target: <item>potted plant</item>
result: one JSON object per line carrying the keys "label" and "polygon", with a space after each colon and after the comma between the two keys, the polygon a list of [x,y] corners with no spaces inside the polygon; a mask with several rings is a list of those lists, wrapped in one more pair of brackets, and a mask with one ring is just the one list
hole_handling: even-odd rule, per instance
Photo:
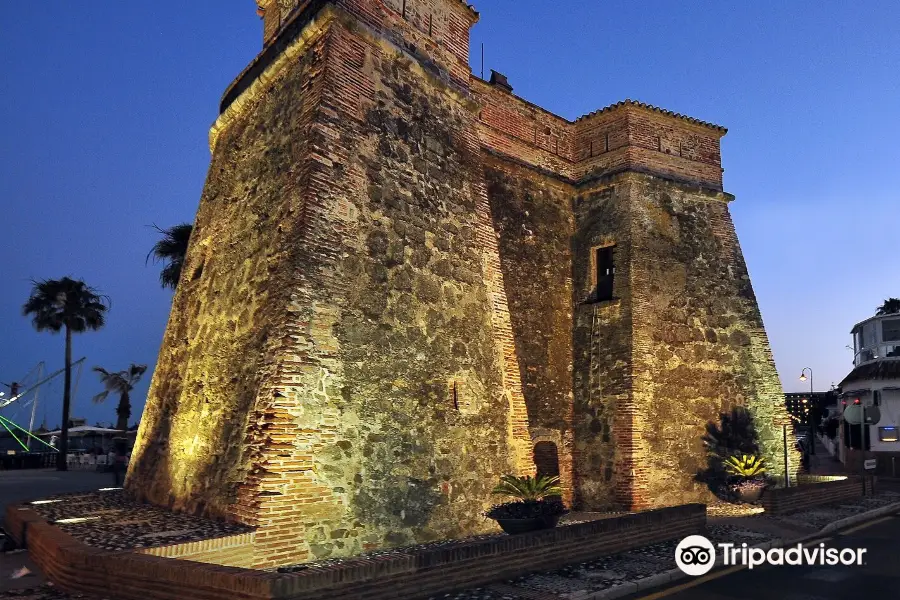
{"label": "potted plant", "polygon": [[766,470],[763,458],[752,455],[743,455],[740,457],[732,456],[725,462],[725,467],[729,474],[737,480],[731,486],[731,490],[739,501],[745,503],[753,503],[758,501],[767,484],[765,477]]}
{"label": "potted plant", "polygon": [[560,517],[568,512],[558,497],[563,493],[559,485],[559,478],[542,476],[537,477],[507,475],[502,478],[491,494],[515,498],[516,500],[493,506],[485,515],[489,518],[496,520],[503,531],[509,534],[515,534],[556,527]]}

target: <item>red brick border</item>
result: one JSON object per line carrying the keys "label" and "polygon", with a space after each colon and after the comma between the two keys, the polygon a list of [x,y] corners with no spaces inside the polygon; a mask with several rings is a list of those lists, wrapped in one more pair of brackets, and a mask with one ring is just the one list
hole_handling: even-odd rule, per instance
{"label": "red brick border", "polygon": [[761,504],[767,513],[776,515],[821,505],[853,499],[872,494],[874,490],[874,478],[867,477],[864,481],[858,477],[836,480],[827,477],[801,476],[798,481],[801,485],[789,488],[776,488],[766,489],[760,500]]}
{"label": "red brick border", "polygon": [[29,507],[9,506],[6,515],[7,530],[14,539],[28,546],[32,559],[57,586],[70,592],[114,594],[124,600],[287,600],[291,599],[320,600],[335,598],[378,600],[421,597],[484,584],[540,569],[551,568],[702,532],[706,524],[706,510],[703,504],[690,504],[637,513],[516,536],[500,535],[448,547],[425,549],[412,554],[363,557],[324,567],[317,567],[286,574],[214,565],[131,552],[107,551],[90,547],[45,522]]}

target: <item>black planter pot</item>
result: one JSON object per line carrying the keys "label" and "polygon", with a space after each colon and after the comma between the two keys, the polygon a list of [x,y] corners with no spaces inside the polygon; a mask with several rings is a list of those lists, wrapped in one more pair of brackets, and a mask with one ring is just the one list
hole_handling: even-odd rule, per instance
{"label": "black planter pot", "polygon": [[560,516],[545,516],[536,518],[522,519],[495,519],[503,531],[508,534],[512,535],[553,528],[557,526]]}

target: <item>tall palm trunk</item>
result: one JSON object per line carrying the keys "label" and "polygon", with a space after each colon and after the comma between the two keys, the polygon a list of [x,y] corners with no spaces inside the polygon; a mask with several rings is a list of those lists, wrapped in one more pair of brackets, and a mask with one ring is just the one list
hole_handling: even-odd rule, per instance
{"label": "tall palm trunk", "polygon": [[117,409],[117,423],[116,428],[123,431],[127,430],[128,426],[128,419],[130,415],[130,398],[127,390],[120,395],[120,400]]}
{"label": "tall palm trunk", "polygon": [[66,341],[65,342],[65,369],[64,380],[63,413],[59,451],[57,457],[57,471],[67,471],[68,438],[69,420],[71,393],[71,366],[72,336],[70,328],[66,325],[65,330]]}

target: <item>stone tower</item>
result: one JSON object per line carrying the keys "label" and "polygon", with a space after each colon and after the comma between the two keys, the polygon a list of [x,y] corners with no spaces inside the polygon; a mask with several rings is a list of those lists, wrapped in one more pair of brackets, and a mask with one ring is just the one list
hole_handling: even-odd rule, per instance
{"label": "stone tower", "polygon": [[722,128],[628,100],[571,123],[517,97],[505,77],[495,73],[489,83],[472,76],[468,65],[469,31],[479,15],[461,0],[269,0],[258,3],[264,24],[264,49],[227,90],[210,136],[212,161],[126,482],[127,491],[149,502],[256,525],[254,565],[265,567],[389,546],[482,532],[493,527],[482,515],[498,476],[508,473],[559,473],[567,500],[585,508],[653,506],[706,498],[692,477],[703,461],[703,426],[736,403],[752,409],[768,455],[775,457],[784,410],[774,364],[722,189],[719,144]]}

